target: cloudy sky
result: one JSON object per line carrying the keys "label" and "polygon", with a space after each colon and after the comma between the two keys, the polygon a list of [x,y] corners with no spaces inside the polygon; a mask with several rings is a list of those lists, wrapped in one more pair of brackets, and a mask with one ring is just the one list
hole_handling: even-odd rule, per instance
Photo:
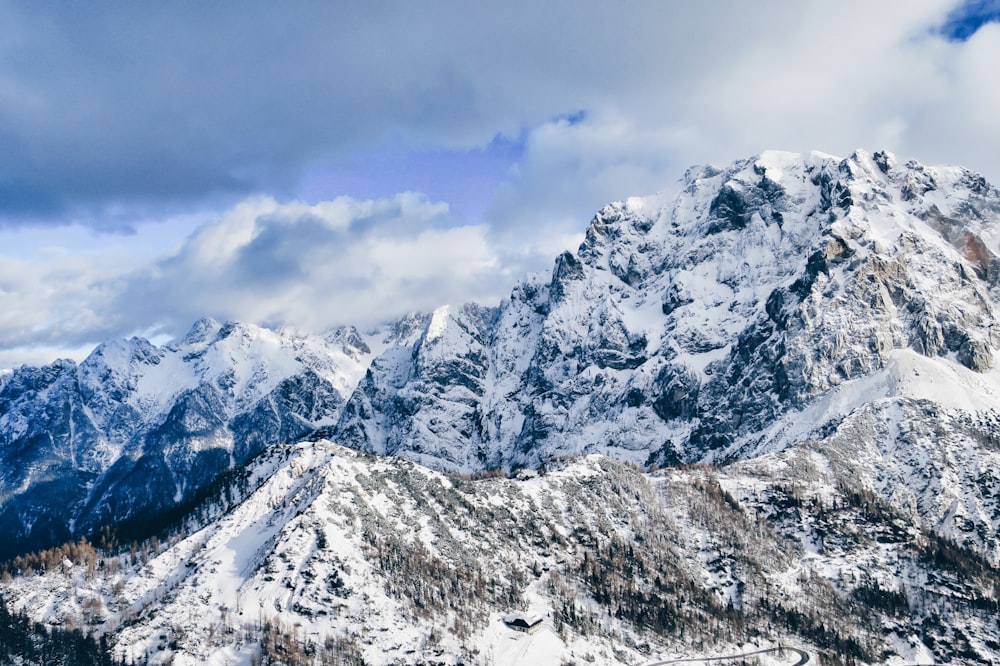
{"label": "cloudy sky", "polygon": [[668,190],[691,164],[725,164],[768,148],[848,154],[857,148],[894,150],[902,159],[966,165],[1000,184],[1000,2],[945,0],[798,2],[651,1],[445,2],[261,2],[79,3],[0,0],[0,368],[81,356],[102,339],[139,334],[161,339],[180,334],[201,316],[318,330],[342,323],[367,324],[406,312],[473,299],[496,303],[525,271],[548,270],[560,249],[576,246],[592,214],[607,201]]}

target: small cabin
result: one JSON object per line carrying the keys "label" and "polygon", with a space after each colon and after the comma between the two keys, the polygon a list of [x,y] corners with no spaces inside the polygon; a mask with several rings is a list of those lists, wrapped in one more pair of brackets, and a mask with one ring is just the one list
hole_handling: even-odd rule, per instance
{"label": "small cabin", "polygon": [[535,613],[511,613],[503,616],[503,622],[511,629],[525,633],[533,633],[541,627],[543,620],[541,616]]}

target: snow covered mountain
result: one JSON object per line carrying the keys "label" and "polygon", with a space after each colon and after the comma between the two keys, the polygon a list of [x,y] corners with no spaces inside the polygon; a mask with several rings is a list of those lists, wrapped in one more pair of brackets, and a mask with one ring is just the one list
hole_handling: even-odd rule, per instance
{"label": "snow covered mountain", "polygon": [[1000,273],[1000,194],[979,176],[961,168],[898,164],[891,154],[858,152],[844,160],[824,155],[769,152],[724,168],[689,169],[677,200],[633,199],[606,207],[594,219],[578,252],[560,255],[550,278],[530,277],[493,311],[474,306],[438,309],[426,331],[409,349],[393,349],[377,359],[344,409],[335,439],[346,445],[381,454],[401,455],[434,467],[462,471],[488,468],[537,467],[562,456],[598,452],[642,465],[735,461],[811,441],[828,442],[824,450],[879,492],[913,507],[933,526],[986,549],[994,563],[1000,557],[996,430],[1000,417],[1000,376],[993,368]]}
{"label": "snow covered mountain", "polygon": [[437,310],[425,334],[408,350],[395,349],[378,359],[344,410],[338,440],[377,453],[400,453],[442,468],[466,470],[517,465],[535,466],[557,456],[601,451],[639,463],[735,459],[762,449],[766,428],[838,387],[889,368],[900,349],[982,374],[991,368],[1000,333],[993,329],[998,274],[1000,195],[976,175],[961,169],[898,165],[891,155],[857,153],[848,159],[770,152],[722,170],[708,167],[688,171],[684,192],[675,200],[633,199],[606,207],[594,219],[578,252],[561,254],[551,276],[526,279],[495,311],[475,306]]}
{"label": "snow covered mountain", "polygon": [[0,377],[0,530],[5,536],[0,547],[0,559],[33,548],[52,546],[101,526],[155,519],[191,499],[227,469],[244,463],[273,444],[297,440],[334,421],[373,355],[369,344],[383,344],[348,327],[321,338],[285,331],[279,333],[243,324],[222,324],[206,319],[196,323],[184,339],[159,348],[142,339],[118,340],[101,345],[80,365],[64,360],[42,368],[23,367]]}
{"label": "snow covered mountain", "polygon": [[[107,344],[82,363],[19,369],[0,378],[0,528],[12,536],[7,555],[58,543],[105,525],[175,515],[169,546],[146,547],[144,556],[109,555],[106,573],[59,570],[12,582],[17,607],[48,623],[86,625],[114,636],[122,651],[160,663],[246,663],[274,646],[322,646],[372,662],[514,663],[534,649],[546,659],[616,663],[795,640],[841,663],[929,659],[969,664],[1000,658],[1000,371],[993,366],[1000,339],[1000,192],[965,168],[900,164],[891,154],[858,152],[848,158],[769,152],[724,168],[691,168],[679,196],[638,198],[606,206],[594,219],[579,250],[559,255],[551,275],[527,277],[499,306],[448,306],[365,333],[345,328],[322,338],[205,320],[182,341],[160,348],[138,339]],[[518,608],[544,614],[549,633],[514,649],[499,617]]]}

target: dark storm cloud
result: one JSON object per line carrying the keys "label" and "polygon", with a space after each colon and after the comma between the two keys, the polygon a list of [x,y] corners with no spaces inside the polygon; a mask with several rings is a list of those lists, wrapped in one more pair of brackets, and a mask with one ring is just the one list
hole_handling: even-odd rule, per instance
{"label": "dark storm cloud", "polygon": [[[685,55],[674,26],[695,5],[643,3],[619,7],[590,2],[504,4],[379,2],[367,3],[52,3],[0,2],[0,146],[0,214],[10,220],[75,215],[97,225],[107,208],[145,204],[180,207],[214,195],[241,195],[255,190],[285,196],[310,164],[399,139],[416,147],[469,149],[487,145],[498,133],[513,136],[556,114],[572,113],[596,100],[635,89],[636,82],[657,72],[658,84],[683,77],[683,72],[662,71],[661,59]],[[723,38],[733,27],[727,22],[712,29]]]}
{"label": "dark storm cloud", "polygon": [[311,255],[315,249],[348,242],[347,233],[330,227],[326,222],[315,215],[309,213],[295,217],[293,225],[276,215],[261,216],[258,220],[256,236],[243,247],[235,259],[233,279],[241,282],[251,289],[263,289],[270,290],[286,287],[289,283],[299,281],[306,277],[306,266],[303,259]]}
{"label": "dark storm cloud", "polygon": [[[725,164],[768,148],[850,154],[855,148],[886,149],[929,164],[962,163],[999,182],[1000,88],[993,84],[1000,51],[1000,25],[986,21],[962,42],[948,37],[948,18],[961,3],[950,0],[843,0],[838,3],[557,0],[553,2],[179,3],[20,3],[0,2],[0,227],[0,360],[0,365],[23,354],[143,331],[181,332],[201,316],[313,327],[380,320],[447,302],[496,302],[524,272],[550,269],[553,256],[577,245],[591,215],[607,201],[669,189],[692,163]],[[80,234],[78,229],[129,230],[135,235]],[[71,221],[88,224],[51,229],[27,226]],[[102,245],[120,243],[113,261]]]}
{"label": "dark storm cloud", "polygon": [[358,121],[360,104],[354,92],[360,59],[334,35],[323,36],[321,26],[330,22],[305,12],[259,12],[249,3],[150,4],[124,3],[23,4],[0,7],[0,22],[17,30],[0,48],[0,140],[6,148],[0,156],[0,204],[8,214],[54,215],[91,207],[97,210],[120,201],[172,202],[220,192],[240,193],[262,185],[287,186],[315,146],[333,147],[366,133]]}

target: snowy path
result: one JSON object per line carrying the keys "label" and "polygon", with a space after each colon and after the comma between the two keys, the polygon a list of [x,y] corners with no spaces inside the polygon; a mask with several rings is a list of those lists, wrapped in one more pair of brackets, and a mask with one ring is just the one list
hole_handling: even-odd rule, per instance
{"label": "snowy path", "polygon": [[777,648],[770,648],[752,652],[735,655],[705,658],[693,658],[675,659],[652,662],[645,664],[645,666],[665,666],[672,664],[707,662],[722,661],[740,659],[751,656],[786,651],[794,652],[798,655],[799,660],[790,666],[801,666],[807,663],[811,656],[805,651],[797,648],[789,647],[779,647]]}

